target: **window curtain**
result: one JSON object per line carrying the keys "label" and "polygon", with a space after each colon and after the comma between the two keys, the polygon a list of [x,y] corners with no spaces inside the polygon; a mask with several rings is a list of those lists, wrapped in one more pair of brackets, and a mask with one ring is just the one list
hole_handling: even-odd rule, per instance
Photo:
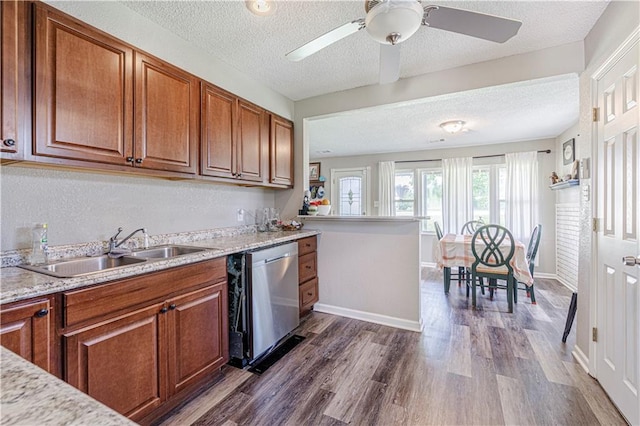
{"label": "window curtain", "polygon": [[378,216],[395,216],[395,161],[378,162],[379,172],[379,203]]}
{"label": "window curtain", "polygon": [[442,160],[443,181],[443,218],[444,232],[449,233],[459,233],[463,225],[473,217],[473,196],[472,192],[473,184],[473,160],[471,156],[466,158],[454,158]]}
{"label": "window curtain", "polygon": [[533,228],[538,224],[539,216],[538,181],[538,166],[537,151],[529,152],[513,153],[505,155],[507,169],[505,194],[506,208],[506,226],[517,240],[527,244]]}

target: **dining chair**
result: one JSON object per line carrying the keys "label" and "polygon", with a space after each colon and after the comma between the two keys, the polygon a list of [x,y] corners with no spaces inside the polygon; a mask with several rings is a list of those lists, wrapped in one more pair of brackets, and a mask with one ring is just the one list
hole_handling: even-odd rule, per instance
{"label": "dining chair", "polygon": [[476,283],[481,278],[487,278],[489,282],[489,288],[492,296],[494,289],[498,287],[497,280],[502,280],[506,281],[508,308],[509,313],[513,313],[513,308],[515,281],[512,267],[510,262],[515,252],[515,241],[510,231],[506,228],[496,224],[480,226],[473,235],[471,243],[471,248],[474,259],[471,269],[471,283],[467,285],[467,297],[471,287],[472,295],[472,306],[476,308]]}
{"label": "dining chair", "polygon": [[[526,254],[526,258],[532,278],[534,274],[535,262],[541,237],[542,224],[538,224],[533,230],[530,239]],[[534,289],[534,283],[529,286],[523,283],[516,282],[514,292],[514,302],[517,303],[517,292],[519,289],[526,290],[526,294],[531,300],[531,304],[536,304]],[[523,287],[519,287],[519,283],[523,285]]]}
{"label": "dining chair", "polygon": [[[447,295],[449,292],[451,280],[451,267],[443,267],[444,283],[444,291]],[[437,240],[440,241],[443,237],[443,233],[442,229],[440,225],[437,221],[434,221],[434,226],[436,234]]]}
{"label": "dining chair", "polygon": [[[467,222],[462,226],[461,231],[461,235],[473,235],[479,227],[484,225],[484,221],[481,219],[477,220],[472,220]],[[470,269],[463,267],[458,267],[458,286],[460,287],[462,281],[466,281],[468,286],[470,277]],[[485,294],[484,285],[481,279],[481,288],[482,294]]]}

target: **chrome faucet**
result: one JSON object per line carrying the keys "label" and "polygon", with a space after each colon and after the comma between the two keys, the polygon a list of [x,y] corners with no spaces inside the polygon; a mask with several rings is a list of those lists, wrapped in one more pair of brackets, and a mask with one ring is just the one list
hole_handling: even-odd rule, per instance
{"label": "chrome faucet", "polygon": [[134,231],[123,239],[119,241],[117,239],[118,235],[122,232],[123,228],[119,227],[116,234],[110,238],[109,243],[108,254],[117,254],[117,252],[127,252],[128,250],[121,249],[117,251],[117,248],[127,241],[138,232],[142,232],[144,236],[144,248],[148,248],[149,244],[148,241],[148,237],[146,228],[140,228]]}

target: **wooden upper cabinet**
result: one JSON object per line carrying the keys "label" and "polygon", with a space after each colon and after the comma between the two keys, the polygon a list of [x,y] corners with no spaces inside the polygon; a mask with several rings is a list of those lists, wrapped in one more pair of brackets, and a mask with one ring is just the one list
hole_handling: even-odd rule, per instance
{"label": "wooden upper cabinet", "polygon": [[236,127],[236,111],[237,97],[214,86],[203,82],[202,89],[201,109],[202,113],[201,134],[201,175],[228,178],[235,178],[237,173],[236,158],[235,152],[236,148],[234,132]]}
{"label": "wooden upper cabinet", "polygon": [[293,135],[293,123],[280,117],[276,116],[272,114],[270,126],[270,147],[269,151],[270,165],[270,184],[283,185],[289,187],[293,187],[294,171],[294,159],[293,154],[294,150]]}
{"label": "wooden upper cabinet", "polygon": [[34,155],[122,165],[131,164],[128,160],[132,155],[133,51],[130,47],[114,38],[40,4],[35,4],[35,132]]}
{"label": "wooden upper cabinet", "polygon": [[52,364],[52,353],[53,343],[52,334],[53,316],[52,305],[49,299],[37,299],[32,301],[20,302],[2,307],[0,314],[0,344],[43,369],[49,372],[54,372]]}
{"label": "wooden upper cabinet", "polygon": [[199,89],[198,80],[187,72],[150,56],[136,52],[135,57],[135,148],[135,165],[143,168],[190,173],[195,173],[197,169],[197,149],[199,141],[198,123],[199,111]]}
{"label": "wooden upper cabinet", "polygon": [[208,83],[202,83],[201,102],[202,113],[201,134],[201,175],[225,178],[249,182],[263,182],[265,175],[265,154],[267,146],[268,132],[267,113],[260,108]]}
{"label": "wooden upper cabinet", "polygon": [[263,182],[263,168],[265,152],[265,145],[267,141],[265,134],[268,136],[267,125],[265,121],[266,114],[264,110],[243,100],[238,100],[238,129],[237,133],[238,157],[238,176],[241,180]]}
{"label": "wooden upper cabinet", "polygon": [[23,157],[25,147],[30,145],[30,104],[29,73],[28,60],[30,56],[27,47],[27,31],[28,25],[27,2],[10,0],[0,2],[0,31],[1,55],[0,73],[1,99],[2,105],[0,109],[0,152],[3,159],[19,159]]}

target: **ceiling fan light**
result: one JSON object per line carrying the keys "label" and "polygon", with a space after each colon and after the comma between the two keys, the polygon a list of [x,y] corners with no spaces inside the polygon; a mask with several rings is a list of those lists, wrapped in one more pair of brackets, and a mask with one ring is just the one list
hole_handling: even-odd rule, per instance
{"label": "ceiling fan light", "polygon": [[461,120],[453,120],[451,121],[447,121],[440,124],[440,127],[445,131],[453,134],[462,131],[465,124],[465,122]]}
{"label": "ceiling fan light", "polygon": [[367,14],[365,21],[366,29],[372,38],[380,43],[387,44],[391,44],[388,38],[391,34],[396,33],[400,35],[398,43],[410,38],[419,28],[422,23],[424,12],[423,8],[419,2],[415,0],[388,0],[380,3],[371,9]]}
{"label": "ceiling fan light", "polygon": [[273,14],[276,8],[276,3],[272,0],[246,0],[245,4],[248,10],[254,14],[260,16],[267,16]]}

